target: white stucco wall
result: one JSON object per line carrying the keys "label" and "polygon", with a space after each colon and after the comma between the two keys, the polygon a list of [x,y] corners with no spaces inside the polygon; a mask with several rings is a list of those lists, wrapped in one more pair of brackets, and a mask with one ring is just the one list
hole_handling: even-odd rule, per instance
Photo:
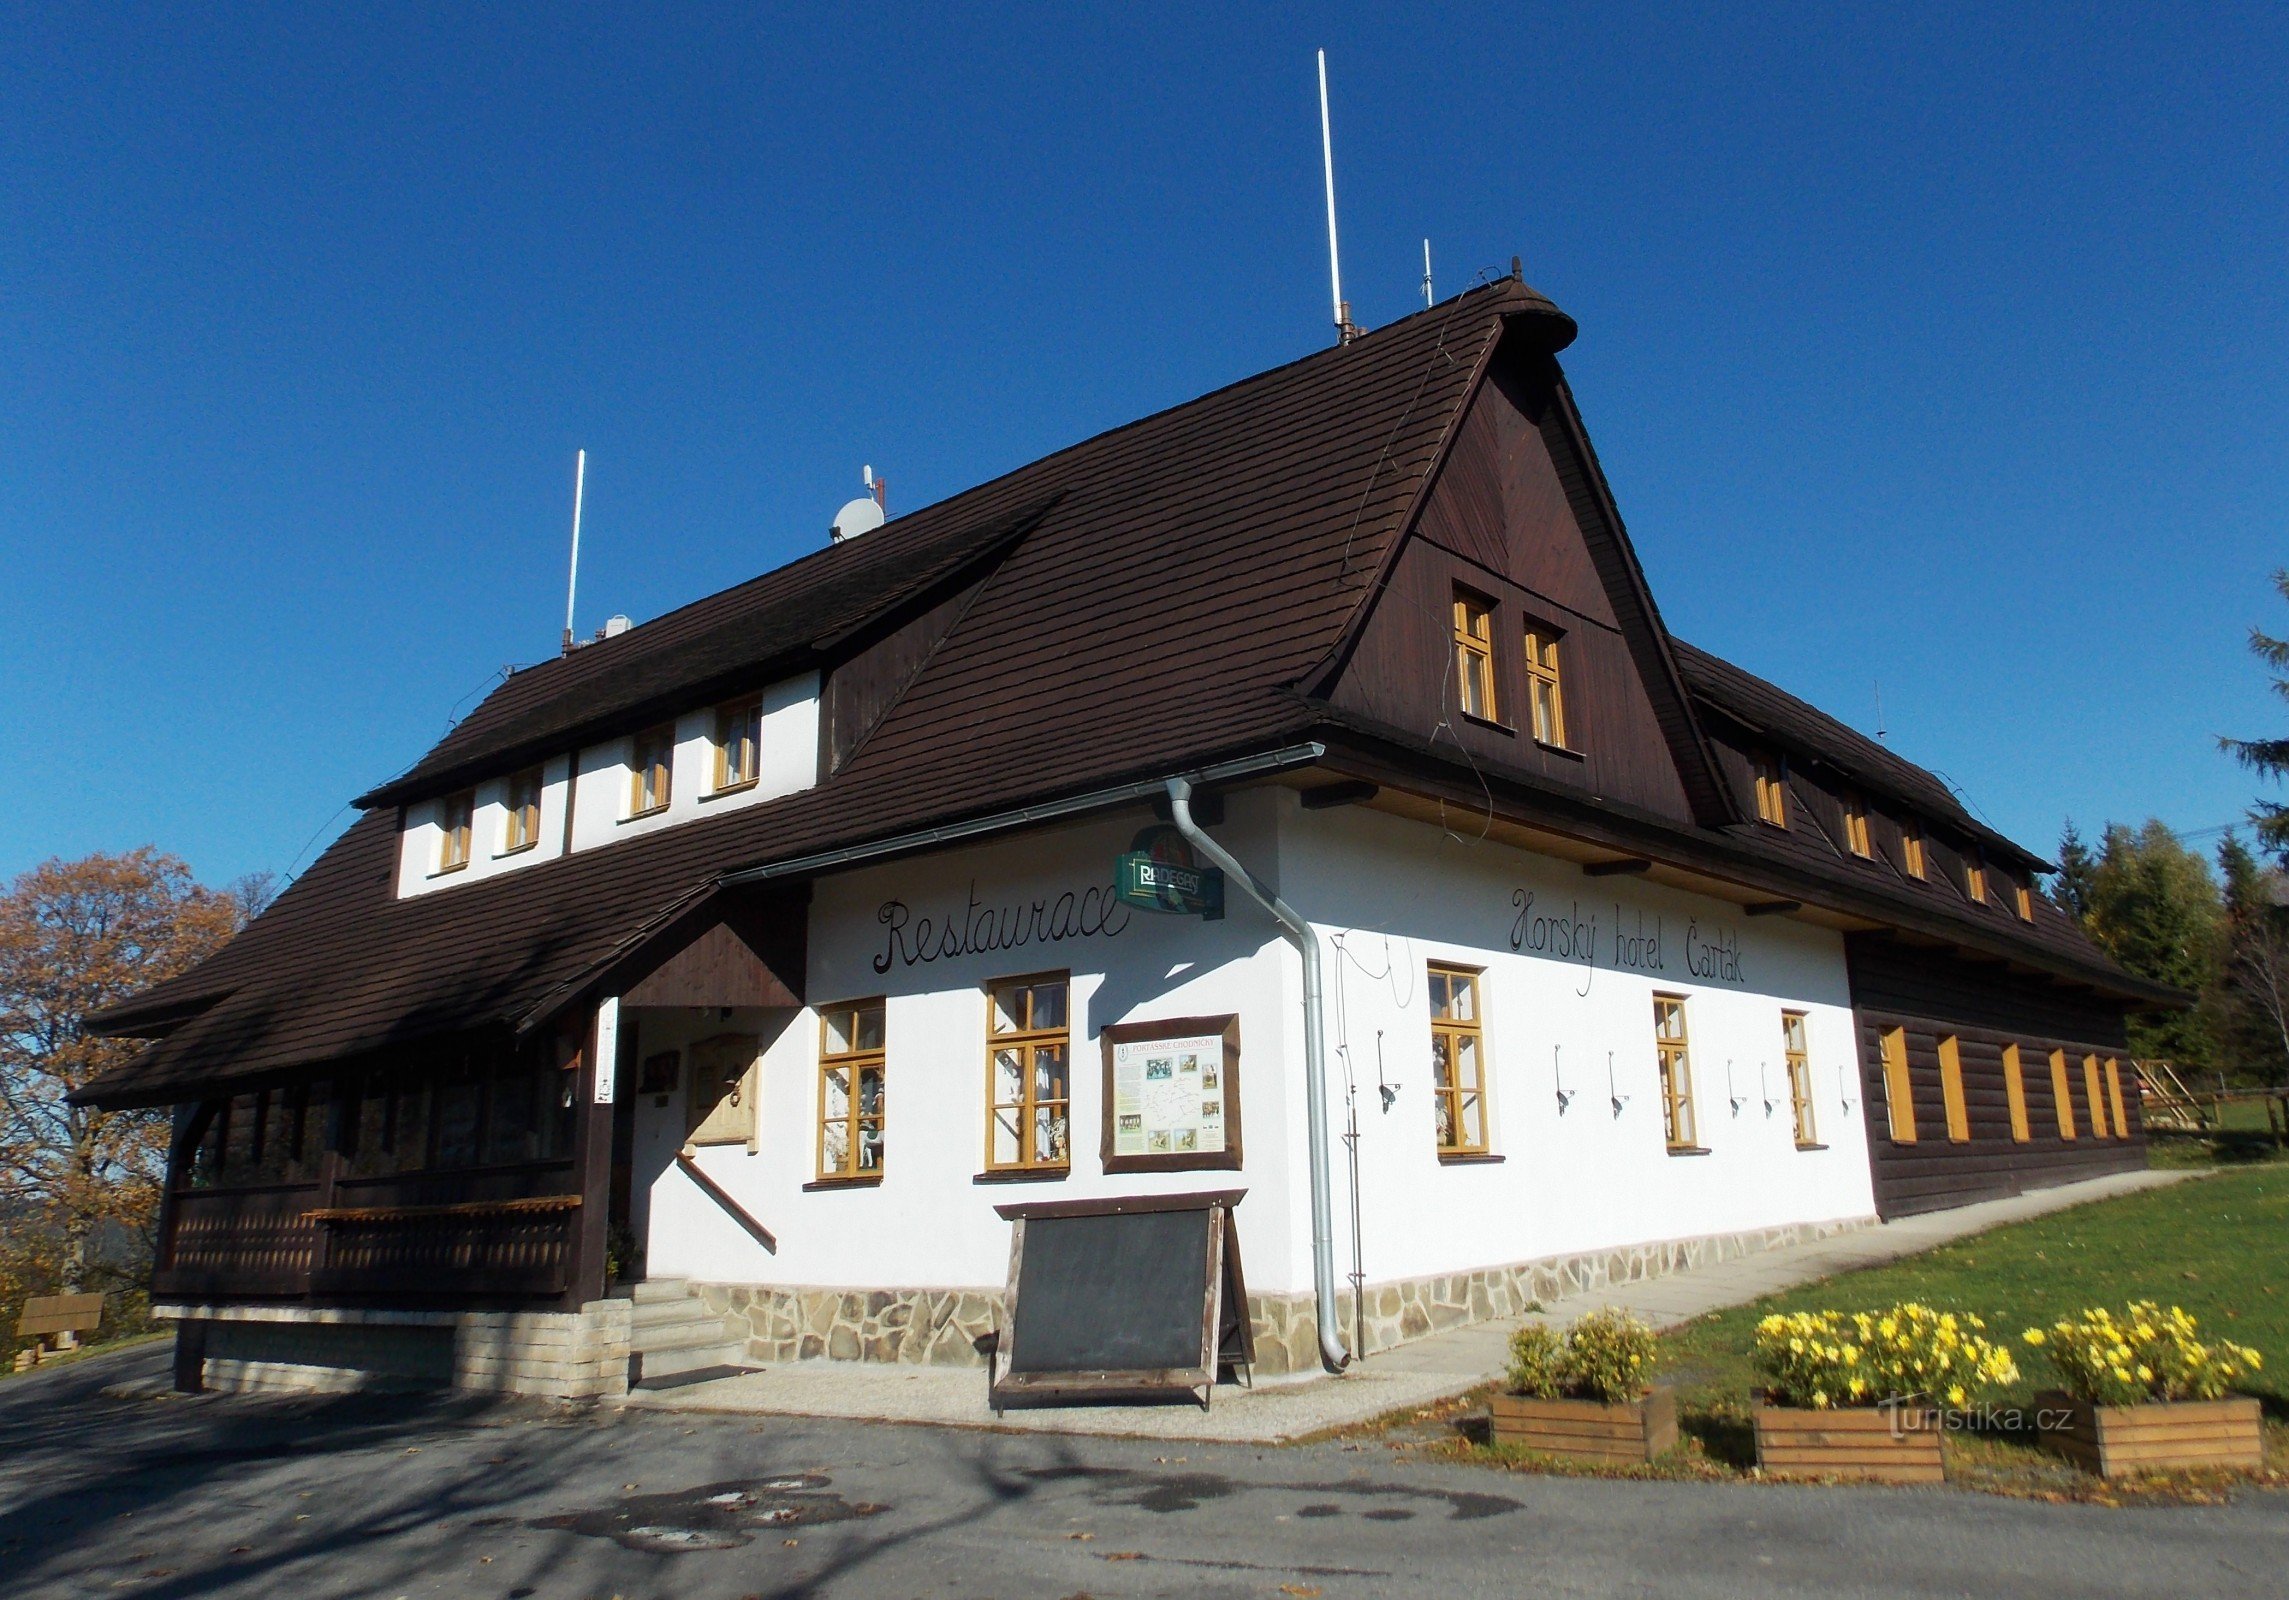
{"label": "white stucco wall", "polygon": [[[1589,879],[1570,865],[1357,809],[1304,813],[1285,790],[1236,795],[1217,836],[1319,926],[1327,979],[1330,1144],[1339,1273],[1351,1267],[1344,1068],[1357,1074],[1363,1270],[1375,1283],[1632,1243],[1865,1216],[1873,1210],[1841,940],[1831,933],[1625,878]],[[819,883],[811,910],[808,993],[817,1002],[887,996],[886,1172],[877,1186],[814,1189],[818,1024],[809,1008],[789,1016],[764,1053],[758,1146],[704,1149],[702,1167],[779,1236],[778,1255],[765,1253],[672,1165],[684,1109],[638,1103],[638,1167],[653,1275],[814,1287],[999,1286],[1006,1272],[1009,1229],[992,1211],[1003,1202],[1240,1187],[1249,1192],[1238,1213],[1250,1288],[1292,1294],[1312,1286],[1298,960],[1270,921],[1234,888],[1222,923],[1122,910],[1108,901],[1114,858],[1150,816],[1134,814],[848,874]],[[1244,1170],[1106,1176],[1099,1163],[1103,1024],[1228,1012],[1241,1017]],[[985,1182],[987,981],[1056,968],[1072,972],[1072,1172],[1057,1182]],[[1435,1150],[1423,964],[1440,958],[1482,968],[1493,1164],[1441,1164]],[[1703,1155],[1670,1155],[1663,1140],[1654,1055],[1652,995],[1685,995]],[[1782,1007],[1806,1011],[1822,1150],[1795,1148],[1781,1042]],[[644,1050],[729,1026],[710,1014],[635,1013]],[[1555,914],[1596,939],[1588,961],[1537,950],[1533,918]],[[1733,941],[1739,979],[1694,971],[1687,938]],[[1382,1079],[1398,1087],[1387,1111],[1377,1093],[1379,1044]],[[1615,947],[1617,905],[1625,934],[1659,940]]]}
{"label": "white stucco wall", "polygon": [[537,841],[530,849],[507,853],[507,776],[479,783],[472,819],[470,856],[465,868],[439,873],[442,799],[408,807],[401,837],[397,892],[400,897],[436,891],[555,858],[562,854],[569,759],[561,756],[542,763],[543,780]]}
{"label": "white stucco wall", "polygon": [[[1293,814],[1282,830],[1283,894],[1321,929],[1327,974],[1333,1123],[1343,1126],[1343,1063],[1358,1075],[1363,1270],[1371,1283],[1648,1241],[1868,1216],[1874,1201],[1855,1076],[1849,994],[1840,935],[1781,918],[1747,919],[1738,908],[1630,878],[1589,878],[1569,864],[1356,808]],[[1441,1164],[1436,1152],[1425,965],[1434,960],[1481,967],[1492,1164]],[[1664,1136],[1655,1052],[1653,996],[1684,995],[1702,1155],[1670,1154]],[[1783,1008],[1805,1011],[1820,1150],[1795,1147],[1781,1031]],[[1737,945],[1737,982],[1698,952],[1718,940]],[[1377,1090],[1379,1046],[1382,1078],[1399,1086],[1387,1111]],[[1339,1255],[1350,1251],[1348,1217],[1338,1215]]]}
{"label": "white stucco wall", "polygon": [[[572,850],[596,849],[659,829],[697,821],[811,787],[817,781],[820,678],[814,671],[773,684],[764,690],[757,783],[747,788],[713,793],[715,705],[692,710],[677,717],[668,807],[631,818],[633,735],[546,760],[538,845],[516,853],[505,853],[507,775],[477,785],[470,861],[464,869],[439,873],[441,798],[408,807],[401,837],[397,892],[400,897],[450,888],[559,857],[565,849],[565,805],[573,804]],[[577,787],[567,785],[567,769],[577,765]]]}
{"label": "white stucco wall", "polygon": [[[1282,1200],[1303,1185],[1290,1084],[1301,1076],[1293,1018],[1280,996],[1295,991],[1296,958],[1266,920],[1240,909],[1220,924],[1133,911],[1111,901],[1114,858],[1151,817],[1142,811],[1118,822],[1088,824],[846,875],[818,885],[812,908],[807,992],[817,1002],[886,996],[886,1160],[879,1185],[814,1190],[818,1022],[806,1007],[766,1053],[759,1106],[763,1130],[755,1153],[729,1146],[701,1150],[701,1166],[779,1237],[778,1255],[766,1255],[671,1163],[683,1111],[638,1105],[639,1146],[659,1153],[637,1170],[649,1180],[649,1269],[654,1275],[812,1286],[998,1286],[1006,1276],[1009,1229],[992,1208],[1013,1201],[1246,1187],[1240,1213],[1251,1253],[1260,1238],[1268,1262],[1291,1256],[1292,1215]],[[1105,1023],[1228,1013],[1242,1016],[1241,1116],[1245,1170],[1106,1176],[1099,1163],[1103,1076],[1097,1032]],[[1071,1172],[1063,1181],[978,1181],[986,1166],[986,986],[989,980],[1052,970],[1071,972]],[[1252,859],[1271,857],[1275,844],[1269,795],[1236,804],[1224,834]],[[1009,941],[1024,928],[1016,948],[961,951],[959,944]]]}

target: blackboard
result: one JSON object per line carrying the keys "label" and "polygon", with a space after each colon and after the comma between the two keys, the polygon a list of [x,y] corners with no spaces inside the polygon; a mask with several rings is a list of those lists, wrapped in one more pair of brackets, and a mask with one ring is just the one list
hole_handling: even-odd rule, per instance
{"label": "blackboard", "polygon": [[1193,1393],[1205,1405],[1219,1366],[1252,1358],[1232,1209],[1241,1191],[1008,1206],[999,1209],[1014,1225],[1004,1327],[995,1348],[994,1405],[1159,1393]]}

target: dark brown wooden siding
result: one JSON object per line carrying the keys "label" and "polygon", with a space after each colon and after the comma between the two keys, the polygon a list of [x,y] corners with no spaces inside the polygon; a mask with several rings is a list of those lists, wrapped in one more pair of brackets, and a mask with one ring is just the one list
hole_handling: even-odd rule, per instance
{"label": "dark brown wooden siding", "polygon": [[828,672],[823,683],[820,725],[822,777],[840,772],[861,743],[923,669],[949,629],[976,596],[986,579],[980,574],[876,638]]}
{"label": "dark brown wooden siding", "polygon": [[[2046,982],[1874,936],[1852,936],[1846,943],[1875,1193],[1879,1214],[1888,1217],[1941,1209],[2146,1165],[2146,1144],[2120,1009]],[[1894,1142],[1889,1133],[1881,1038],[1892,1027],[1904,1029],[1918,1137],[1913,1144]],[[2119,1061],[2129,1129],[2117,1135],[2108,1106],[2109,1138],[2095,1137],[2081,1064],[2087,1054]],[[1938,1047],[1947,1035],[1957,1037],[1971,1138],[1963,1143],[1949,1140]],[[2009,1114],[2002,1049],[2013,1042],[2020,1047],[2029,1139],[2014,1140]],[[2049,1057],[2058,1048],[2067,1050],[2075,1140],[2060,1137]]]}
{"label": "dark brown wooden siding", "polygon": [[[1694,820],[1676,759],[1626,630],[1647,625],[1629,605],[1617,606],[1586,538],[1545,433],[1526,410],[1535,401],[1524,379],[1506,373],[1482,389],[1466,413],[1415,526],[1330,697],[1338,706],[1485,758],[1680,821]],[[1451,606],[1458,584],[1496,602],[1494,649],[1498,722],[1466,718],[1457,706]],[[1522,636],[1529,624],[1558,632],[1568,752],[1543,747],[1532,737]]]}

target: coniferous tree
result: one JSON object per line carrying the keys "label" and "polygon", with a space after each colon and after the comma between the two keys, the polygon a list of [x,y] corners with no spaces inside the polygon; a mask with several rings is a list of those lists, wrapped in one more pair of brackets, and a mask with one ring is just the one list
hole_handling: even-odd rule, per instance
{"label": "coniferous tree", "polygon": [[[2289,778],[2289,736],[2249,740],[2221,739],[2220,744],[2247,767],[2271,781]],[[2289,807],[2277,802],[2259,801],[2254,805],[2250,816],[2261,843],[2278,859],[2289,862]],[[2251,627],[2248,648],[2274,671],[2272,687],[2276,694],[2289,701],[2289,640],[2268,634],[2260,628]],[[2274,571],[2271,582],[2283,598],[2289,601],[2289,568]]]}
{"label": "coniferous tree", "polygon": [[2090,902],[2090,891],[2097,863],[2071,817],[2066,821],[2058,849],[2058,870],[2052,880],[2049,891],[2055,903],[2078,921],[2086,918]]}
{"label": "coniferous tree", "polygon": [[[2223,910],[2217,886],[2203,857],[2184,846],[2160,820],[2151,820],[2138,830],[2109,824],[2091,881],[2085,924],[2095,940],[2130,972],[2200,995],[2211,994],[2219,978]],[[2208,1073],[2218,1066],[2213,1010],[2207,1007],[2132,1016],[2127,1031],[2134,1056],[2168,1058],[2182,1069]]]}

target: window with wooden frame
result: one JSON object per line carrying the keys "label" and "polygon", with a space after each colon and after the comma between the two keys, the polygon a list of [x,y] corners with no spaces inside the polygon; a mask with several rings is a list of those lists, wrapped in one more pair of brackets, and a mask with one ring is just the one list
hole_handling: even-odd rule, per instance
{"label": "window with wooden frame", "polygon": [[1473,969],[1432,964],[1427,970],[1432,1039],[1433,1098],[1438,1152],[1443,1156],[1485,1154],[1488,1148],[1485,1096],[1486,1069],[1480,998],[1480,973]]}
{"label": "window with wooden frame", "polygon": [[719,794],[751,787],[759,778],[762,707],[760,696],[720,706],[715,713],[713,792]]}
{"label": "window with wooden frame", "polygon": [[1923,834],[1919,825],[1911,820],[1902,824],[1902,869],[1908,876],[1923,882],[1928,876],[1928,867]]}
{"label": "window with wooden frame", "polygon": [[1937,1050],[1948,1140],[1955,1143],[1969,1142],[1971,1135],[1964,1086],[1959,1039],[1954,1035],[1945,1035],[1938,1039]]}
{"label": "window with wooden frame", "polygon": [[475,797],[474,790],[465,790],[446,797],[439,804],[440,843],[436,870],[439,874],[458,871],[469,865]]}
{"label": "window with wooden frame", "polygon": [[2014,885],[2015,908],[2020,920],[2032,923],[2034,918],[2033,893],[2031,887],[2025,884]]}
{"label": "window with wooden frame", "polygon": [[2031,1136],[2024,1086],[2021,1048],[2017,1043],[2003,1045],[2001,1056],[2012,1140],[2019,1143],[2030,1142]]}
{"label": "window with wooden frame", "polygon": [[2105,1073],[2113,1123],[2113,1135],[2119,1139],[2127,1139],[2129,1131],[2118,1058],[2108,1058],[2105,1062]]}
{"label": "window with wooden frame", "polygon": [[1061,1170],[1069,1166],[1069,977],[1064,972],[996,980],[989,985],[989,1116],[987,1162],[989,1172]]}
{"label": "window with wooden frame", "polygon": [[516,773],[508,780],[501,854],[512,854],[533,848],[539,841],[541,795],[543,774],[541,768],[533,767]]}
{"label": "window with wooden frame", "polygon": [[1788,809],[1786,795],[1786,771],[1784,759],[1774,754],[1758,754],[1753,758],[1756,808],[1759,820],[1775,827],[1786,828],[1788,824]]}
{"label": "window with wooden frame", "polygon": [[1657,1069],[1662,1102],[1665,1142],[1672,1152],[1699,1150],[1684,997],[1658,994],[1653,998],[1656,1033]]}
{"label": "window with wooden frame", "polygon": [[1466,715],[1490,723],[1498,720],[1493,651],[1493,601],[1458,586],[1453,590],[1453,625],[1459,709]]}
{"label": "window with wooden frame", "polygon": [[1816,1148],[1817,1140],[1814,1095],[1809,1061],[1806,1013],[1794,1011],[1782,1011],[1784,1051],[1796,1145],[1800,1148]]}
{"label": "window with wooden frame", "polygon": [[880,997],[820,1007],[821,1036],[817,1173],[821,1182],[879,1179],[884,1165],[885,1073],[885,1000]]}
{"label": "window with wooden frame", "polygon": [[672,795],[672,770],[675,739],[673,726],[664,724],[638,734],[633,742],[629,818],[645,816],[667,809]]}
{"label": "window with wooden frame", "polygon": [[2049,1054],[2049,1059],[2055,1114],[2059,1137],[2066,1141],[2075,1141],[2078,1136],[2066,1051],[2054,1048]]}
{"label": "window with wooden frame", "polygon": [[1918,1142],[1906,1030],[1898,1025],[1883,1030],[1880,1042],[1888,1136],[1894,1143],[1911,1144]]}
{"label": "window with wooden frame", "polygon": [[1987,870],[1983,859],[1976,851],[1966,856],[1964,863],[1965,891],[1970,900],[1976,904],[1984,905],[1989,902]]}
{"label": "window with wooden frame", "polygon": [[2099,1058],[2093,1053],[2083,1058],[2083,1072],[2092,1136],[2096,1139],[2104,1140],[2111,1137],[2102,1091]]}
{"label": "window with wooden frame", "polygon": [[1553,631],[1529,627],[1524,636],[1533,737],[1542,744],[1560,748],[1568,747],[1559,658],[1559,638]]}
{"label": "window with wooden frame", "polygon": [[1861,859],[1873,859],[1874,853],[1868,812],[1864,801],[1858,795],[1846,795],[1843,805],[1844,831],[1847,848],[1852,855]]}

